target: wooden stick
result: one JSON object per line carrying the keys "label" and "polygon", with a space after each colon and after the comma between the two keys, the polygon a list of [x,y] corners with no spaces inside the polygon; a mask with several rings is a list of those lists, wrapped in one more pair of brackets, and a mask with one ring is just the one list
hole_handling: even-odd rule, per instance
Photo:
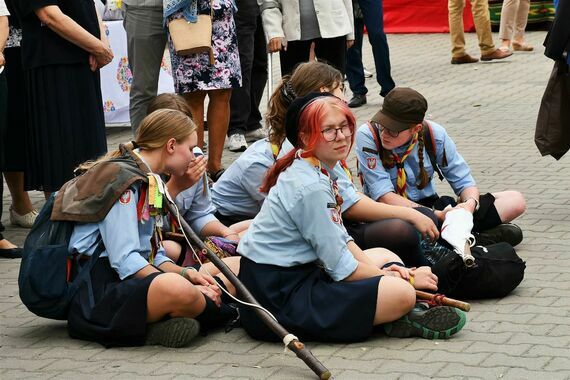
{"label": "wooden stick", "polygon": [[[245,301],[259,306],[259,304],[253,296],[243,284],[224,262],[213,253],[194,232],[183,218],[180,218],[181,227],[188,238],[192,240],[205,254],[208,258],[235,287],[238,292]],[[287,347],[292,351],[321,379],[325,380],[331,378],[331,372],[317,359],[313,355],[310,350],[306,348],[304,344],[296,339],[294,339],[288,343]],[[263,323],[273,331],[281,340],[290,334],[287,330],[264,311],[258,308],[254,308],[254,310]],[[165,203],[168,210],[172,215],[178,215],[174,207],[170,202],[166,201]]]}
{"label": "wooden stick", "polygon": [[416,295],[418,299],[425,300],[435,300],[443,305],[455,307],[466,312],[469,312],[471,307],[469,303],[457,300],[440,295],[433,294],[419,290],[416,290]]}

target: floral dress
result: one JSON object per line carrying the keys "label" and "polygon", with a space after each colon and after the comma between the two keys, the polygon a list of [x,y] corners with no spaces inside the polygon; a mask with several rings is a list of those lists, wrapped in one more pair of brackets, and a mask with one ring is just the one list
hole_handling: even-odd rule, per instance
{"label": "floral dress", "polygon": [[[210,14],[210,4],[213,3],[212,36],[212,46],[215,64],[211,66],[208,53],[199,53],[186,56],[177,56],[171,39],[169,38],[169,47],[172,65],[172,71],[176,93],[185,93],[203,90],[210,90],[236,88],[241,87],[242,78],[237,41],[236,28],[233,15],[234,11],[234,0],[198,0],[198,14]],[[182,12],[177,12],[170,19],[182,18]]]}

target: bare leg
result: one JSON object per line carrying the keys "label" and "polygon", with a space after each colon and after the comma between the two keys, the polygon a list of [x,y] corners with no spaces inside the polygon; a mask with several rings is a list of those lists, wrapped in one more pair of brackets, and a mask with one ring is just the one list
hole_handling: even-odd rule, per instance
{"label": "bare leg", "polygon": [[520,192],[516,191],[506,191],[502,192],[496,193],[491,194],[496,198],[494,204],[501,219],[502,223],[507,223],[515,219],[524,213],[526,208],[526,204],[525,200],[523,196]]}
{"label": "bare leg", "polygon": [[222,159],[224,144],[229,123],[230,115],[230,105],[231,89],[217,90],[209,91],[208,94],[210,101],[208,107],[207,119],[208,121],[208,137],[209,141],[208,150],[208,164],[207,169],[209,173],[214,174],[222,168]]}
{"label": "bare leg", "polygon": [[197,92],[186,93],[182,94],[186,100],[191,110],[193,119],[197,127],[197,132],[198,142],[197,146],[203,149],[204,147],[204,103],[206,92],[204,91],[195,91]]}
{"label": "bare leg", "polygon": [[[204,274],[208,274],[219,277],[224,283],[230,293],[235,296],[237,292],[234,286],[220,271],[213,263],[207,263],[202,265],[199,272]],[[240,262],[241,257],[235,256],[222,259],[224,262],[236,276],[239,274]]]}
{"label": "bare leg", "polygon": [[363,251],[374,263],[377,267],[382,268],[386,264],[390,262],[394,262],[403,263],[401,259],[394,253],[384,248],[372,248]]}
{"label": "bare leg", "polygon": [[376,311],[374,319],[374,325],[378,325],[396,320],[408,313],[414,307],[416,300],[416,296],[414,288],[408,283],[400,278],[383,276],[380,280],[379,284]]}
{"label": "bare leg", "polygon": [[171,240],[163,240],[162,243],[166,253],[166,256],[176,263],[178,260],[182,251],[182,247],[181,244]]}
{"label": "bare leg", "polygon": [[160,320],[166,316],[175,317],[186,317],[193,318],[201,314],[205,308],[206,302],[203,294],[187,280],[175,273],[165,273],[158,276],[152,281],[148,291],[147,300],[147,322],[155,322]]}
{"label": "bare leg", "polygon": [[12,208],[17,214],[22,215],[27,214],[33,210],[33,206],[30,199],[28,193],[24,189],[24,172],[3,172],[4,176],[10,192],[12,200]]}

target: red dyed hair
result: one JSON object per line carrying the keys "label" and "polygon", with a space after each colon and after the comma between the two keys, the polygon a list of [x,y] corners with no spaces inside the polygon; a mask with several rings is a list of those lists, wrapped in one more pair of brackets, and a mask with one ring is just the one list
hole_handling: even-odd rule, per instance
{"label": "red dyed hair", "polygon": [[266,193],[274,186],[281,172],[282,172],[292,164],[295,158],[296,151],[300,148],[304,150],[302,157],[314,156],[313,150],[319,139],[323,139],[321,131],[321,127],[327,113],[332,108],[336,109],[342,113],[348,122],[353,133],[350,138],[350,143],[349,152],[352,147],[355,136],[355,126],[356,120],[354,115],[345,102],[338,98],[333,96],[328,96],[313,100],[303,111],[300,117],[298,127],[298,140],[294,149],[278,160],[275,163],[268,171],[260,190],[261,192]]}

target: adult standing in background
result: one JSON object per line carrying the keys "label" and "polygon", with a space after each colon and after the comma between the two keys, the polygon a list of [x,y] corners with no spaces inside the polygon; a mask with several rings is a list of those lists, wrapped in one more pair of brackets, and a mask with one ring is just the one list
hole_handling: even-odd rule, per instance
{"label": "adult standing in background", "polygon": [[504,0],[503,3],[501,12],[499,36],[502,42],[500,50],[509,51],[511,48],[511,42],[513,50],[518,51],[531,51],[535,48],[532,45],[525,43],[524,38],[525,29],[527,25],[528,17],[530,6],[530,0]]}
{"label": "adult standing in background", "polygon": [[376,70],[377,81],[381,88],[380,94],[383,98],[395,87],[395,83],[391,76],[391,68],[388,43],[383,27],[383,9],[382,0],[353,0],[355,39],[355,43],[347,52],[346,74],[353,96],[349,103],[349,107],[354,108],[359,107],[366,104],[366,95],[368,91],[365,85],[365,77],[362,59],[363,30],[365,25],[372,49]]}
{"label": "adult standing in background", "polygon": [[125,13],[123,23],[126,31],[127,39],[128,59],[133,78],[130,91],[130,101],[129,108],[131,127],[134,136],[140,123],[147,113],[147,107],[150,102],[157,94],[160,68],[167,40],[167,34],[163,22],[163,0],[123,0]]}
{"label": "adult standing in background", "polygon": [[[474,19],[475,27],[480,48],[482,61],[490,61],[496,59],[501,59],[509,57],[513,52],[496,49],[494,44],[491,30],[488,0],[471,0],[471,11]],[[451,64],[465,64],[478,62],[479,59],[473,57],[466,53],[465,48],[465,42],[463,18],[463,10],[465,6],[465,0],[448,0],[449,21],[449,25],[452,48],[452,57]]]}
{"label": "adult standing in background", "polygon": [[15,15],[12,4],[12,0],[7,0],[5,3],[11,15],[8,17],[9,33],[4,52],[5,62],[5,74],[8,94],[6,116],[3,120],[4,125],[1,138],[3,145],[0,150],[3,155],[3,163],[0,168],[3,173],[11,195],[10,220],[11,224],[27,228],[31,228],[38,213],[33,207],[28,194],[24,189],[24,173],[26,157],[26,113],[25,106],[26,100],[24,86],[24,77],[22,65],[22,55],[21,46],[22,32],[19,21]]}
{"label": "adult standing in background", "polygon": [[315,44],[314,49],[317,59],[333,66],[344,74],[346,65],[346,49],[351,47],[354,42],[354,33],[352,0],[257,0],[260,7],[269,53],[280,52],[281,72],[282,76],[290,74],[298,63],[309,61],[311,45]]}
{"label": "adult standing in background", "polygon": [[234,89],[230,100],[230,119],[228,131],[228,147],[230,151],[237,152],[247,149],[247,140],[254,141],[267,137],[261,125],[261,115],[259,107],[265,86],[267,82],[267,56],[261,16],[256,0],[236,0],[238,10],[234,17],[236,26],[238,45],[242,76],[242,87]]}
{"label": "adult standing in background", "polygon": [[23,33],[22,52],[27,102],[26,108],[27,120],[27,166],[25,170],[25,190],[42,190],[46,195],[59,189],[63,183],[72,178],[75,167],[82,162],[93,159],[106,152],[106,140],[100,81],[99,68],[111,62],[113,55],[107,42],[102,23],[98,18],[93,1],[34,0],[19,0],[13,4],[21,23]]}
{"label": "adult standing in background", "polygon": [[[0,165],[3,165],[4,140],[4,131],[6,114],[7,96],[7,91],[6,80],[4,70],[0,74],[0,131],[2,134],[0,140]],[[5,62],[4,53],[4,48],[9,34],[8,21],[9,12],[4,1],[5,0],[0,0],[0,70],[4,69]],[[6,239],[4,237],[1,232],[5,229],[0,220],[0,257],[11,258],[17,258],[21,257],[21,249]],[[1,219],[2,211],[3,181],[0,176],[0,217]]]}

